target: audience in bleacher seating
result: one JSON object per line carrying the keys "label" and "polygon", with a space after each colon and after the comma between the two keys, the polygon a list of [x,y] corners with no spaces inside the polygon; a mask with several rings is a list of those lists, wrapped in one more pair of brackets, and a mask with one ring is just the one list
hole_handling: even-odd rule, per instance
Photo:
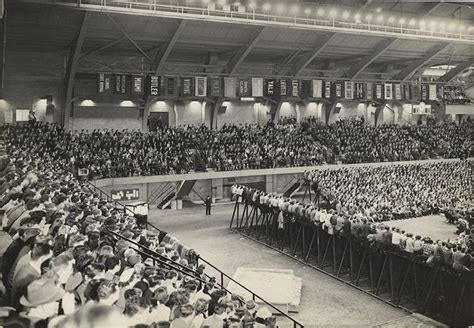
{"label": "audience in bleacher seating", "polygon": [[466,158],[472,155],[471,143],[472,123],[468,122],[459,126],[447,123],[425,126],[410,126],[382,125],[374,128],[366,124],[362,118],[351,118],[337,121],[329,126],[323,125],[317,118],[309,117],[296,124],[290,119],[281,124],[255,125],[237,125],[225,124],[221,129],[209,129],[203,125],[161,129],[153,133],[125,130],[121,131],[103,130],[68,132],[56,125],[33,121],[27,125],[9,125],[5,127],[9,146],[43,156],[59,167],[89,170],[89,178],[123,177],[138,175],[158,175],[187,173],[195,169],[198,161],[205,168],[219,171],[319,165],[339,161],[346,163],[401,161],[441,157],[448,158]]}
{"label": "audience in bleacher seating", "polygon": [[[239,185],[234,185],[231,190],[237,203],[243,202],[256,207],[264,213],[273,212],[278,218],[278,229],[285,229],[288,223],[302,220],[319,226],[330,235],[338,235],[342,237],[368,241],[372,245],[376,245],[382,248],[423,259],[428,264],[445,266],[461,272],[471,271],[474,266],[474,225],[470,224],[462,234],[454,241],[434,241],[429,237],[424,237],[403,231],[396,227],[391,228],[378,221],[388,213],[384,207],[377,206],[372,201],[377,192],[376,187],[370,197],[368,190],[380,184],[382,176],[377,176],[373,169],[369,175],[376,175],[370,184],[364,184],[362,171],[353,171],[354,183],[360,187],[361,196],[353,195],[353,201],[344,203],[337,199],[326,206],[319,206],[315,203],[304,204],[293,199],[274,194],[268,194],[258,190]],[[453,193],[453,198],[446,199],[449,187],[443,186],[444,191],[438,194],[433,192],[434,188],[423,182],[427,177],[422,174],[418,176],[414,174],[404,180],[406,184],[411,179],[416,180],[413,185],[415,193],[410,193],[411,198],[419,196],[420,200],[427,200],[426,195],[437,205],[449,207],[464,206],[467,198],[462,201]],[[461,175],[466,173],[468,163],[451,163],[441,167],[436,167],[429,164],[410,166],[405,167],[413,172],[432,171],[440,173],[445,171],[454,172],[453,180],[458,181]],[[405,203],[407,199],[404,194],[404,190],[399,191],[393,186],[386,188],[396,193],[389,193],[395,203]],[[414,202],[412,207],[407,206],[406,218],[410,218],[417,214],[418,206],[423,204]],[[340,179],[336,178],[338,170],[334,170],[335,174],[330,175],[332,181],[340,181],[341,185],[350,186],[352,183],[343,183],[347,172],[343,172]],[[391,173],[385,176],[392,179],[401,178],[399,167],[394,165]],[[474,208],[464,208],[465,217],[474,215]],[[326,186],[330,179],[321,179],[317,185]],[[426,214],[431,213],[436,207],[426,207]],[[340,186],[337,182],[328,189],[334,191],[333,187]],[[460,198],[471,196],[465,193]],[[383,168],[386,174],[388,168]],[[449,178],[447,173],[444,178]],[[438,201],[434,199],[440,197]]]}
{"label": "audience in bleacher seating", "polygon": [[466,177],[471,176],[471,163],[464,161],[445,163],[430,163],[403,165],[387,165],[375,167],[328,168],[304,172],[304,177],[331,208],[343,208],[348,211],[379,221],[409,218],[468,207],[471,200],[471,183]]}
{"label": "audience in bleacher seating", "polygon": [[[64,170],[65,158],[56,139],[61,129],[49,126],[35,125],[34,129],[43,129],[44,135],[38,134],[38,143],[29,143],[26,130],[18,129],[26,135],[17,134],[8,136],[16,140],[7,147],[8,157],[0,141],[0,187],[3,192],[0,199],[2,230],[1,242],[2,256],[1,268],[4,294],[0,297],[3,304],[15,306],[9,315],[0,317],[0,325],[8,326],[65,328],[74,327],[172,327],[208,327],[238,326],[245,321],[250,328],[256,320],[272,323],[275,318],[272,314],[262,319],[254,312],[247,310],[249,306],[239,295],[231,295],[205,273],[205,266],[197,263],[197,254],[163,231],[149,230],[130,213],[101,197],[88,182],[76,180],[71,173]],[[162,259],[158,264],[154,258]]]}
{"label": "audience in bleacher seating", "polygon": [[459,86],[444,86],[443,91],[443,100],[446,104],[451,105],[464,105],[469,104],[471,103],[471,99],[467,95],[465,92],[463,87]]}

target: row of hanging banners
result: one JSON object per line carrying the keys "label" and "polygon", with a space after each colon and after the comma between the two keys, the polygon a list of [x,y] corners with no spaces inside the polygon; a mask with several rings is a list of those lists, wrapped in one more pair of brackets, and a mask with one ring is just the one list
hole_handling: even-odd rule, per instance
{"label": "row of hanging banners", "polygon": [[276,98],[280,97],[295,98],[336,99],[396,100],[440,100],[444,97],[443,86],[432,84],[409,84],[360,82],[315,80],[283,79],[247,78],[227,77],[185,77],[141,76],[132,75],[99,73],[98,80],[98,93],[132,94],[136,95],[159,96],[206,97],[223,97],[227,98],[250,97],[263,97]]}

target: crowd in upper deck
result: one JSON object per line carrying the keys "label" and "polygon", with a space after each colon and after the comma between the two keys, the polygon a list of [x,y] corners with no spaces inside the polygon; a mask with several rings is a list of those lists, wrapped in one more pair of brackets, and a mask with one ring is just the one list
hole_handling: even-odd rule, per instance
{"label": "crowd in upper deck", "polygon": [[469,122],[459,125],[445,123],[423,126],[382,125],[377,127],[370,126],[360,118],[352,118],[337,121],[330,125],[325,125],[310,117],[297,124],[292,119],[282,120],[282,124],[252,125],[225,125],[219,129],[210,129],[205,126],[168,127],[152,133],[126,130],[67,131],[57,125],[39,122],[6,127],[9,144],[43,156],[59,165],[76,169],[84,168],[89,170],[89,178],[122,177],[137,175],[158,175],[186,173],[196,169],[198,163],[205,169],[222,170],[308,166],[329,163],[354,163],[400,161],[434,158],[466,158],[472,155],[471,141],[473,124]]}

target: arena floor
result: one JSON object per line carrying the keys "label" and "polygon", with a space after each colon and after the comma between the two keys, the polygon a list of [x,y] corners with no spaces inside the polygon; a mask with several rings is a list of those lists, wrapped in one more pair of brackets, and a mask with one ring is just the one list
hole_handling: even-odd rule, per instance
{"label": "arena floor", "polygon": [[[232,277],[238,267],[259,268],[293,269],[295,274],[303,279],[303,287],[300,312],[291,316],[302,322],[306,327],[319,326],[339,326],[343,325],[360,326],[379,325],[392,320],[400,319],[407,316],[406,312],[399,310],[311,268],[305,266],[271,249],[258,244],[228,230],[233,205],[219,205],[213,207],[211,216],[205,216],[204,207],[198,206],[177,211],[168,210],[164,211],[152,209],[149,214],[149,220],[162,229],[174,235],[184,243],[196,249],[200,255]],[[282,327],[289,326],[281,323]]]}
{"label": "arena floor", "polygon": [[449,239],[453,240],[457,236],[455,233],[456,229],[456,225],[446,223],[446,218],[441,215],[431,215],[422,217],[410,219],[389,221],[385,222],[388,226],[392,227],[394,226],[406,231],[414,234],[414,235],[418,234],[422,237],[430,237],[435,241],[439,239],[445,241]]}

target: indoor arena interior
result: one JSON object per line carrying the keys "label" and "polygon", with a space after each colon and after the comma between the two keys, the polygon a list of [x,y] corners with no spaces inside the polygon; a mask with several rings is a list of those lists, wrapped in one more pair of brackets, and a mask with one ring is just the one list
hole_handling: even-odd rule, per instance
{"label": "indoor arena interior", "polygon": [[474,327],[474,145],[474,0],[457,1],[401,0],[0,0],[0,328],[159,328]]}

